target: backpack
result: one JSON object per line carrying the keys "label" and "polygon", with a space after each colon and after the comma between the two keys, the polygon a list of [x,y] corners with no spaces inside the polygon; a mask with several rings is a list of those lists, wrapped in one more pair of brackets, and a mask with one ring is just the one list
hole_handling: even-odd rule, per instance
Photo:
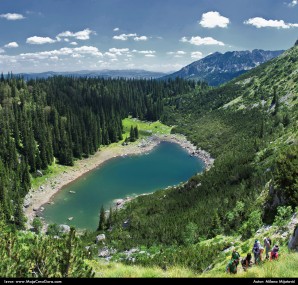
{"label": "backpack", "polygon": [[259,247],[257,243],[255,243],[253,248],[253,252],[256,254],[259,254],[260,250]]}
{"label": "backpack", "polygon": [[242,266],[246,266],[246,257],[244,258],[242,258],[241,261]]}
{"label": "backpack", "polygon": [[271,247],[272,242],[270,238],[267,238],[268,242],[270,245]]}

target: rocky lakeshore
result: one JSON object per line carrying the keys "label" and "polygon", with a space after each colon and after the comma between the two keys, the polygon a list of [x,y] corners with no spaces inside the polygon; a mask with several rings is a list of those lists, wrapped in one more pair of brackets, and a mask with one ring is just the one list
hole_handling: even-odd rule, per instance
{"label": "rocky lakeshore", "polygon": [[[98,167],[106,161],[114,157],[130,155],[136,155],[148,152],[151,150],[161,142],[164,141],[180,144],[191,156],[196,156],[204,161],[206,171],[212,166],[214,159],[206,152],[204,150],[198,149],[188,141],[184,136],[174,134],[172,135],[153,135],[133,143],[129,143],[128,145],[116,144],[111,147],[104,147],[95,154],[86,159],[76,161],[74,166],[62,171],[54,177],[47,178],[43,185],[36,189],[31,189],[25,198],[24,209],[25,214],[28,219],[28,227],[31,224],[35,216],[40,216],[43,209],[43,205],[47,203],[53,203],[52,198],[61,188],[72,182],[88,172]],[[120,202],[120,199],[116,201],[117,208],[123,207],[124,203],[136,197],[127,197]]]}

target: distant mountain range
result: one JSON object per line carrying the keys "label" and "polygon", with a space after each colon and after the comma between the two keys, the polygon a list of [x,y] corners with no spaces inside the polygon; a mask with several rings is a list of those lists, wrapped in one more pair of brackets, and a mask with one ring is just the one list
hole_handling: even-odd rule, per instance
{"label": "distant mountain range", "polygon": [[86,70],[71,72],[55,72],[51,71],[39,73],[21,73],[16,75],[21,76],[26,80],[42,78],[46,78],[59,75],[77,77],[87,77],[92,78],[96,77],[109,78],[125,78],[132,79],[130,78],[141,79],[153,79],[165,76],[167,73],[158,72],[154,72],[143,70],[134,69],[128,70],[111,70],[105,69],[107,70]]}
{"label": "distant mountain range", "polygon": [[207,81],[209,85],[213,86],[217,86],[226,82],[265,62],[271,59],[276,57],[285,51],[281,50],[275,51],[266,51],[258,49],[250,51],[237,51],[227,52],[223,54],[218,52],[216,52],[200,60],[194,62],[184,67],[180,70],[174,73],[165,76],[161,79],[166,79],[171,78],[173,79],[177,77],[187,79],[202,80]]}

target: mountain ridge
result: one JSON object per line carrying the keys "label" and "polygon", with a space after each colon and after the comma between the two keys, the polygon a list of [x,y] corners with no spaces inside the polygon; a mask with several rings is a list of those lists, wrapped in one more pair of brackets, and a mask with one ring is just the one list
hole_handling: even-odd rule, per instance
{"label": "mountain ridge", "polygon": [[166,79],[179,77],[181,78],[207,81],[208,84],[212,86],[217,86],[222,84],[271,59],[274,58],[284,52],[284,50],[271,51],[267,51],[260,49],[255,49],[251,51],[247,50],[243,51],[229,51],[225,53],[216,52],[207,56],[202,59],[195,61],[176,72],[165,76],[161,79]]}
{"label": "mountain ridge", "polygon": [[140,69],[104,69],[100,70],[90,70],[68,71],[50,71],[31,73],[19,73],[15,75],[20,76],[26,80],[42,78],[48,78],[54,76],[60,76],[58,75],[77,77],[86,77],[93,78],[97,77],[108,78],[124,78],[133,79],[131,78],[140,79],[153,79],[161,77],[166,75],[167,73],[151,71]]}

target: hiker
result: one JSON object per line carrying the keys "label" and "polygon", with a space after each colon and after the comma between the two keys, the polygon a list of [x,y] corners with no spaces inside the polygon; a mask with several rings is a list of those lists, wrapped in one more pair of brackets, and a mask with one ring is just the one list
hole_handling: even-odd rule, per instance
{"label": "hiker", "polygon": [[241,260],[242,267],[245,272],[248,268],[249,267],[251,267],[253,263],[251,259],[252,259],[252,257],[251,253],[247,253],[247,256]]}
{"label": "hiker", "polygon": [[277,260],[278,259],[278,255],[279,247],[276,243],[276,246],[275,244],[271,251],[271,255],[270,260],[274,260],[273,259]]}
{"label": "hiker", "polygon": [[240,258],[240,254],[235,250],[237,249],[233,249],[232,254],[231,260],[235,260],[236,262],[236,268],[238,266]]}
{"label": "hiker", "polygon": [[263,261],[263,257],[264,247],[263,248],[260,244],[259,250],[258,263],[262,262]]}
{"label": "hiker", "polygon": [[271,247],[271,243],[272,243],[270,238],[269,237],[265,237],[267,238],[264,238],[264,245],[266,257],[266,259],[269,259],[269,255]]}
{"label": "hiker", "polygon": [[237,262],[234,260],[230,260],[226,268],[226,272],[232,274],[232,273],[235,274],[237,273],[237,264],[236,266]]}
{"label": "hiker", "polygon": [[257,240],[256,239],[252,250],[252,251],[254,255],[254,260],[255,264],[258,264],[259,257],[260,251],[260,242]]}

